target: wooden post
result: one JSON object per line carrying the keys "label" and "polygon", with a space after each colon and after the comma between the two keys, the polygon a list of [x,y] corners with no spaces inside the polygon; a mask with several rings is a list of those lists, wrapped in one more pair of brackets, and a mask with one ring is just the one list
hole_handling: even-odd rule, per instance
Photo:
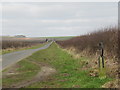
{"label": "wooden post", "polygon": [[[100,58],[102,58],[102,66],[104,68],[104,46],[103,46],[103,42],[101,42],[99,43],[99,49],[100,49]],[[99,63],[99,66],[100,66],[100,63]],[[101,60],[99,59],[99,60]],[[99,61],[99,62],[101,62]]]}
{"label": "wooden post", "polygon": [[99,44],[99,48],[100,54],[98,64],[99,62],[99,75],[100,79],[102,79],[106,78],[105,66],[104,59],[104,49],[103,42],[100,42]]}

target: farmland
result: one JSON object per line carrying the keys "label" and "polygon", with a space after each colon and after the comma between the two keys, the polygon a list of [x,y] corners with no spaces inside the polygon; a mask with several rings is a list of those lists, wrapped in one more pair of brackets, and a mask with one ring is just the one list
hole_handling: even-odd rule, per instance
{"label": "farmland", "polygon": [[44,45],[46,41],[47,38],[49,40],[47,41],[55,40],[59,41],[60,40],[67,40],[73,37],[71,36],[72,37],[69,36],[65,37],[38,37],[26,38],[22,38],[8,37],[2,37],[2,39],[0,43],[0,47],[1,45],[0,49],[1,47],[0,54],[4,54],[16,51],[30,49],[34,49],[39,47],[43,44]]}
{"label": "farmland", "polygon": [[[89,70],[90,72],[91,68],[85,71],[86,70],[83,70],[85,64],[83,64],[85,60],[90,60],[90,58],[86,57],[82,57],[78,59],[74,59],[73,56],[72,56],[65,51],[60,48],[57,44],[53,43],[49,48],[35,53],[31,56],[19,62],[14,66],[9,69],[7,69],[2,73],[9,73],[7,74],[5,74],[3,78],[3,87],[11,87],[11,88],[15,87],[19,87],[25,85],[22,83],[30,82],[34,81],[36,76],[38,72],[42,72],[42,68],[45,67],[50,67],[55,69],[55,72],[49,72],[51,73],[50,75],[46,77],[45,74],[42,76],[38,76],[44,79],[42,79],[42,80],[37,77],[38,81],[35,82],[27,85],[26,84],[25,88],[99,88],[107,82],[112,80],[112,78],[108,78],[101,80],[100,81],[99,77],[91,77],[89,74]],[[14,71],[10,73],[10,69]],[[21,77],[21,73],[22,75],[24,77]],[[14,74],[9,74],[11,73],[13,73]],[[18,80],[17,81],[17,82],[14,81]],[[53,70],[52,68],[51,70]],[[53,53],[50,53],[51,52]],[[17,68],[14,68],[15,67]],[[32,73],[33,72],[35,73]]]}
{"label": "farmland", "polygon": [[[118,48],[118,29],[115,27],[111,28],[106,28],[97,32],[89,33],[91,34],[75,37],[62,37],[62,40],[61,37],[46,37],[50,40],[54,40],[57,41],[53,43],[47,49],[38,51],[34,53],[30,56],[18,62],[12,66],[4,70],[3,71],[3,79],[2,84],[3,82],[3,87],[14,88],[23,88],[21,87],[30,88],[117,88],[118,86],[118,79],[119,81],[118,74],[119,73],[118,66],[118,61],[117,56],[118,56],[117,52]],[[43,39],[42,37],[41,43],[39,39],[33,41],[28,39],[26,40],[17,40],[19,41],[11,40],[18,44],[19,42],[19,47],[23,47],[28,45],[28,47],[32,49],[41,47],[45,45],[45,38]],[[104,71],[101,72],[104,73],[105,77],[101,79],[100,77],[98,65],[99,49],[98,45],[101,40],[104,44],[104,51],[105,67]],[[13,42],[11,44],[14,46]],[[20,42],[21,42],[23,43],[21,45]],[[35,46],[33,47],[29,47],[30,46]],[[18,47],[15,47],[16,48],[18,49]]]}
{"label": "farmland", "polygon": [[43,44],[44,42],[45,44],[45,40],[36,39],[26,38],[13,38],[9,37],[5,38],[3,36],[1,43],[0,41],[1,50],[0,54],[4,54],[16,51],[28,49],[36,48]]}
{"label": "farmland", "polygon": [[38,44],[45,42],[45,40],[38,39],[26,38],[2,38],[2,42],[1,43],[2,45],[2,49],[13,48],[26,47]]}
{"label": "farmland", "polygon": [[96,90],[101,89],[116,90],[120,88],[120,42],[120,35],[119,37],[120,31],[119,26],[120,22],[119,18],[120,14],[120,3],[116,2],[111,2],[107,1],[103,2],[94,2],[90,1],[84,2],[73,0],[53,2],[51,0],[43,2],[36,2],[32,0],[26,1],[24,2],[20,0],[17,2],[9,0],[2,0],[1,5],[0,3],[1,13],[0,22],[1,26],[0,39],[0,71],[1,73],[0,84],[3,90],[9,89],[13,90],[14,89],[26,90],[27,89],[36,89],[41,90],[45,88],[46,89],[67,89],[73,90],[74,88],[79,90],[84,89]]}

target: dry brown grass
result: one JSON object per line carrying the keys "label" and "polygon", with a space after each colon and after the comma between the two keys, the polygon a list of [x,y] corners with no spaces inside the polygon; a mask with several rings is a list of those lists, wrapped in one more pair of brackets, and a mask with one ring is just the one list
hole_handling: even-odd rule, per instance
{"label": "dry brown grass", "polygon": [[3,46],[0,48],[5,49],[9,49],[7,50],[11,49],[22,48],[27,47],[31,47],[31,46],[39,44],[45,42],[45,40],[36,39],[24,38],[3,38],[1,42],[0,41],[0,46]]}
{"label": "dry brown grass", "polygon": [[61,45],[64,48],[69,48],[73,47],[75,48],[77,53],[85,52],[87,50],[86,54],[93,55],[95,55],[98,51],[98,46],[99,42],[103,42],[104,46],[105,56],[109,57],[116,58],[118,54],[118,31],[117,27],[112,27],[114,28],[107,28],[97,31],[99,32],[94,32],[90,34],[76,37],[69,40],[63,41],[57,41],[57,43]]}
{"label": "dry brown grass", "polygon": [[[94,69],[92,70],[96,70],[97,67],[98,69],[98,62],[99,52],[99,48],[98,46],[99,42],[103,42],[104,46],[104,53],[105,63],[105,67],[107,68],[106,72],[108,77],[117,78],[118,78],[118,72],[119,74],[118,65],[118,60],[119,56],[118,52],[120,51],[119,44],[120,46],[120,37],[118,37],[118,29],[117,27],[113,27],[111,28],[107,28],[101,29],[97,32],[93,32],[93,33],[81,36],[76,37],[69,40],[63,41],[57,41],[58,44],[63,48],[67,50],[67,52],[68,52],[74,56],[74,57],[79,58],[83,56],[91,57],[92,59],[89,61],[84,62],[87,63],[83,69],[92,68]],[[93,73],[95,72],[93,71],[92,71]]]}

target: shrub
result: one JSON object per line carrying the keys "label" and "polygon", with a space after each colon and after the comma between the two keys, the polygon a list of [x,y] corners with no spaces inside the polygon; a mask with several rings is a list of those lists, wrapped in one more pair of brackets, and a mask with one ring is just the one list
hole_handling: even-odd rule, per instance
{"label": "shrub", "polygon": [[[83,51],[87,49],[89,53],[90,54],[94,55],[97,51],[98,50],[98,46],[99,42],[103,42],[104,46],[104,49],[108,56],[117,56],[117,54],[118,52],[116,51],[120,51],[120,50],[118,50],[118,28],[116,27],[112,27],[110,28],[106,28],[98,30],[100,31],[93,32],[89,34],[76,37],[69,40],[63,41],[57,41],[57,43],[61,45],[63,48],[67,48],[74,47],[76,48],[76,52],[78,52],[78,53]],[[119,42],[120,44],[120,39]]]}
{"label": "shrub", "polygon": [[2,39],[2,43],[1,41],[0,44],[2,47],[0,48],[4,49],[11,48],[16,48],[27,47],[38,44],[45,42],[46,41],[41,40],[37,40],[33,39],[35,40],[29,39],[31,40],[23,40],[8,38],[10,39]]}

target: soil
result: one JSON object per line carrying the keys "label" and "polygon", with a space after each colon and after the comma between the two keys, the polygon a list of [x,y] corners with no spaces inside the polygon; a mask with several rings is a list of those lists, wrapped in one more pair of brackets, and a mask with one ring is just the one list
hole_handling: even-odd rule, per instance
{"label": "soil", "polygon": [[[30,80],[23,81],[19,83],[14,84],[10,87],[13,88],[22,88],[30,85],[34,83],[40,81],[38,82],[46,80],[47,78],[48,77],[56,72],[56,70],[52,67],[49,65],[42,63],[38,63],[33,61],[29,61],[35,64],[40,66],[40,70],[36,76],[35,76]],[[16,68],[16,65],[14,65],[14,67],[12,68],[8,70],[8,71],[3,73],[4,79],[6,75],[17,74],[14,72],[16,71],[12,69],[16,69],[14,68],[15,66]],[[12,70],[13,72],[9,72]]]}

